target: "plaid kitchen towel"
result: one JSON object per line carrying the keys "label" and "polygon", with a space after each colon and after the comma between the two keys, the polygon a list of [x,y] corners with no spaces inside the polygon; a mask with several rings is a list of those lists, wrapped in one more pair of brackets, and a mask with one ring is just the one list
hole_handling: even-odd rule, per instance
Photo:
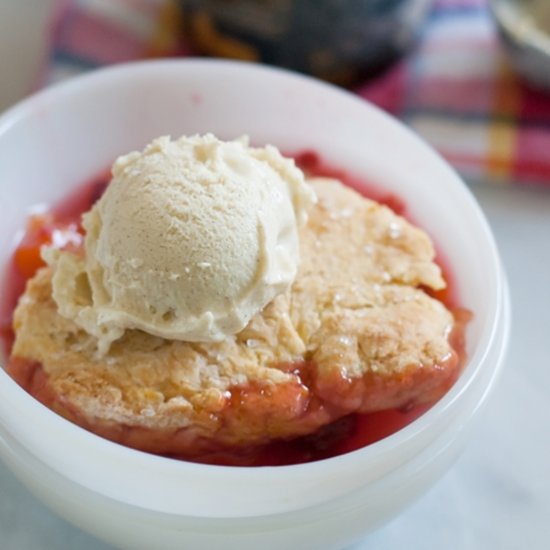
{"label": "plaid kitchen towel", "polygon": [[[512,183],[550,186],[550,94],[534,89],[520,81],[509,65],[499,40],[485,0],[436,0],[422,31],[419,44],[406,58],[379,77],[355,88],[355,92],[401,119],[431,144],[470,182]],[[56,22],[52,26],[51,54],[42,79],[42,85],[103,65],[143,58],[190,55],[185,45],[176,3],[172,0],[60,0]]]}

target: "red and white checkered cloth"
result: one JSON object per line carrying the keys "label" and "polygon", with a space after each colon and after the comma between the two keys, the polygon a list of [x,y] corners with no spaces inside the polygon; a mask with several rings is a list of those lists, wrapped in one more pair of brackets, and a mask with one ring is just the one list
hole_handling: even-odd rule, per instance
{"label": "red and white checkered cloth", "polygon": [[[522,82],[511,69],[499,40],[485,0],[437,0],[423,29],[420,44],[407,57],[376,80],[367,82],[356,88],[355,92],[401,119],[429,142],[470,182],[512,183],[550,186],[550,93],[535,90]],[[174,0],[60,0],[59,16],[53,28],[50,54],[42,85],[107,64],[151,57],[190,55],[184,44],[176,6]]]}

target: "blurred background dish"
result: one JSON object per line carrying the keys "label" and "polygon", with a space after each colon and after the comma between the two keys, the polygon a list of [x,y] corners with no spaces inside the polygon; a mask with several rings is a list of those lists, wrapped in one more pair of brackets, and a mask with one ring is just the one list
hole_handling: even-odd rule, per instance
{"label": "blurred background dish", "polygon": [[550,90],[550,0],[490,0],[490,5],[501,35],[511,60],[518,72],[532,83]]}
{"label": "blurred background dish", "polygon": [[180,0],[185,32],[193,47],[201,54],[268,63],[307,73],[340,84],[347,85],[379,72],[408,51],[415,43],[432,0],[269,0]]}

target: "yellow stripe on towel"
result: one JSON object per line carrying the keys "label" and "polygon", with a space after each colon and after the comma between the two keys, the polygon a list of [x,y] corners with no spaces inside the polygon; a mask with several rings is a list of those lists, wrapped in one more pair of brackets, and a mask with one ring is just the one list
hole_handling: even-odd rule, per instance
{"label": "yellow stripe on towel", "polygon": [[488,178],[498,183],[509,178],[513,169],[517,147],[517,127],[507,119],[515,120],[521,104],[521,94],[518,79],[505,61],[501,61],[498,78],[495,87],[493,111],[504,118],[498,118],[490,123],[488,130],[488,145],[486,165]]}

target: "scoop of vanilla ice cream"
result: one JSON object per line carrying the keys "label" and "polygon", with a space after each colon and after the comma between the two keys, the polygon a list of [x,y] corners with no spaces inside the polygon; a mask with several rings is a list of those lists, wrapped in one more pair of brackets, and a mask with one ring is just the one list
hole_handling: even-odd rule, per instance
{"label": "scoop of vanilla ice cream", "polygon": [[171,141],[169,137],[157,138],[141,152],[134,152],[119,158],[113,166],[112,181],[101,198],[82,219],[86,231],[84,256],[48,249],[43,252],[46,261],[54,266],[53,295],[61,315],[72,319],[86,331],[98,338],[100,350],[104,351],[128,329],[139,329],[164,338],[191,341],[218,341],[243,329],[251,318],[276,296],[288,289],[295,277],[299,261],[298,226],[306,222],[308,209],[315,200],[314,192],[292,160],[284,158],[275,147],[255,148],[249,146],[247,137],[225,143],[208,133]]}

